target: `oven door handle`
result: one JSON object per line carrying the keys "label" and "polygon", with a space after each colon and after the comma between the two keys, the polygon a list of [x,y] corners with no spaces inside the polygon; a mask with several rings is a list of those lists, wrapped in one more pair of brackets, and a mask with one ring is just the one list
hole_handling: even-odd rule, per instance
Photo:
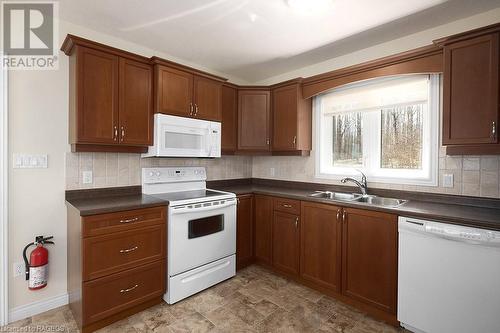
{"label": "oven door handle", "polygon": [[176,207],[172,207],[170,211],[170,214],[174,215],[176,214],[180,214],[197,212],[203,212],[224,208],[236,205],[236,200],[235,198],[233,199],[229,199],[223,204],[214,205],[208,206],[194,207],[194,206],[199,204],[195,204]]}

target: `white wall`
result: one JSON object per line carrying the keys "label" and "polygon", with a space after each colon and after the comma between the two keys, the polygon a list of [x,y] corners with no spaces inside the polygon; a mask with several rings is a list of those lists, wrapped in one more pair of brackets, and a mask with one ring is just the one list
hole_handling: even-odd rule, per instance
{"label": "white wall", "polygon": [[272,84],[299,77],[307,77],[372,60],[402,52],[431,44],[432,40],[470,30],[480,27],[500,22],[500,7],[493,10],[472,16],[430,29],[397,39],[370,47],[322,62],[314,64],[286,73],[257,82],[255,84],[264,85]]}

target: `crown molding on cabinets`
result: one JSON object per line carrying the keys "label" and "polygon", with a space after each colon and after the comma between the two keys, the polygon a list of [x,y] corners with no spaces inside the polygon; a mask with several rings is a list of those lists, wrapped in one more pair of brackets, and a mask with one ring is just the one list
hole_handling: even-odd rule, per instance
{"label": "crown molding on cabinets", "polygon": [[336,70],[307,78],[302,81],[303,98],[309,98],[326,91],[349,83],[369,79],[386,76],[407,74],[428,73],[439,73],[443,71],[443,50],[439,47],[435,45],[430,45],[370,61]]}

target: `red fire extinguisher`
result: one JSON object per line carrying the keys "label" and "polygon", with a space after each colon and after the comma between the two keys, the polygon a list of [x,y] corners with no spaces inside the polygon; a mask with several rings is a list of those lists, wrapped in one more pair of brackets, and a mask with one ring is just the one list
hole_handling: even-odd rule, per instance
{"label": "red fire extinguisher", "polygon": [[[47,284],[48,262],[48,250],[44,246],[44,244],[54,244],[54,242],[49,240],[54,238],[52,236],[46,237],[42,236],[36,236],[35,241],[26,245],[23,251],[23,256],[26,270],[25,271],[26,280],[29,281],[28,289],[35,290],[44,288]],[[34,244],[36,247],[30,254],[30,259],[29,262],[26,253],[27,249]]]}

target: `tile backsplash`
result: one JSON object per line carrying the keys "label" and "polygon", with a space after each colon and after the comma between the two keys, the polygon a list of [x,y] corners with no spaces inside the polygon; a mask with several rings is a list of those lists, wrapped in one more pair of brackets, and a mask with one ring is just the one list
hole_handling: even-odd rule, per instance
{"label": "tile backsplash", "polygon": [[[407,185],[376,183],[370,182],[368,177],[368,187],[438,193],[444,193],[448,194],[500,198],[500,185],[499,181],[500,167],[500,156],[445,156],[444,149],[440,149],[439,165],[438,186],[429,186]],[[252,177],[257,178],[268,178],[286,180],[310,182],[314,182],[326,184],[342,184],[337,180],[315,178],[315,163],[314,152],[311,152],[311,157],[295,157],[291,156],[275,157],[268,157],[264,156],[254,157],[252,165]],[[454,183],[452,188],[442,187],[442,178],[444,174],[453,174]],[[274,168],[274,174],[272,174],[271,168]]]}
{"label": "tile backsplash", "polygon": [[[247,178],[251,177],[252,171],[252,158],[247,156],[225,156],[219,159],[174,158],[149,158],[141,159],[140,154],[112,153],[74,153],[68,152],[66,155],[66,189],[76,189],[95,188],[137,185],[141,185],[141,170],[143,167],[172,166],[205,166],[207,170],[207,180],[213,180],[243,178]],[[84,171],[92,171],[93,176],[93,180],[92,184],[83,184],[82,180]]]}
{"label": "tile backsplash", "polygon": [[[151,158],[141,159],[139,154],[97,153],[68,153],[66,155],[66,189],[77,189],[135,185],[141,185],[141,167],[170,166],[206,166],[208,180],[232,179],[241,178],[261,178],[334,184],[341,184],[336,180],[315,178],[315,163],[314,152],[308,157],[280,156],[224,156],[219,159],[173,158]],[[500,156],[446,156],[441,148],[439,160],[439,186],[434,187],[430,186],[404,185],[368,182],[370,187],[473,196],[500,198]],[[442,178],[444,174],[453,174],[454,184],[452,188],[442,187]],[[93,171],[93,184],[82,184],[82,175],[84,171]]]}

